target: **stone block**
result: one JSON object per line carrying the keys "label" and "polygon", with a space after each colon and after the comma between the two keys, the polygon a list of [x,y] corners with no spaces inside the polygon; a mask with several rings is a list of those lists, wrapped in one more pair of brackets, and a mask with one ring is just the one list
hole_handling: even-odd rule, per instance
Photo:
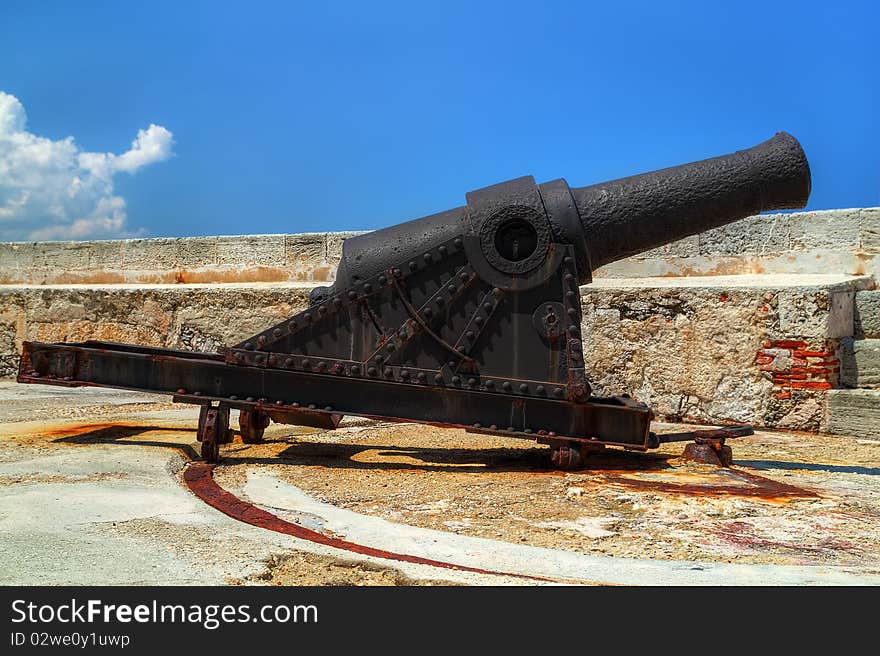
{"label": "stone block", "polygon": [[34,266],[39,268],[54,269],[67,271],[88,269],[89,260],[90,242],[38,242],[33,245],[34,249]]}
{"label": "stone block", "polygon": [[880,338],[880,290],[865,290],[856,293],[854,303],[854,336],[857,338]]}
{"label": "stone block", "polygon": [[857,388],[880,388],[880,339],[846,339],[841,342],[840,361],[841,365],[841,382],[848,387]]}
{"label": "stone block", "polygon": [[125,248],[124,247],[125,241],[119,240],[107,240],[90,242],[88,252],[88,269],[93,270],[106,270],[121,269],[124,265]]}
{"label": "stone block", "polygon": [[826,395],[826,430],[831,433],[850,436],[863,439],[880,440],[880,390],[872,389],[838,389],[828,391]]}
{"label": "stone block", "polygon": [[243,235],[241,236],[222,236],[217,238],[217,263],[221,265],[246,265],[283,266],[285,262],[285,235]]}
{"label": "stone block", "polygon": [[816,249],[838,249],[843,250],[859,248],[860,218],[860,209],[848,209],[846,210],[831,210],[804,212],[791,215],[789,220],[791,249],[795,250]]}
{"label": "stone block", "polygon": [[35,244],[31,242],[0,242],[0,277],[5,269],[28,269],[34,266],[34,260]]}
{"label": "stone block", "polygon": [[177,240],[168,238],[157,238],[155,239],[141,239],[125,240],[123,245],[124,251],[124,268],[131,270],[151,271],[172,269],[177,266]]}
{"label": "stone block", "polygon": [[873,207],[860,209],[860,247],[865,250],[872,251],[880,251],[880,207]]}
{"label": "stone block", "polygon": [[639,259],[683,257],[697,256],[700,251],[700,242],[698,234],[650,250],[635,256]]}
{"label": "stone block", "polygon": [[790,239],[788,215],[783,214],[754,215],[730,224],[709,230],[698,235],[700,255],[734,255],[775,253],[789,250]]}

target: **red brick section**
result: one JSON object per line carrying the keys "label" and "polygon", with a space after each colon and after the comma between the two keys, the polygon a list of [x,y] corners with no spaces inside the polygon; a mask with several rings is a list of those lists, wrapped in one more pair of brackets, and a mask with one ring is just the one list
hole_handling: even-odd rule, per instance
{"label": "red brick section", "polygon": [[775,394],[776,398],[786,399],[791,397],[791,389],[798,388],[823,390],[832,388],[836,385],[840,368],[836,352],[836,342],[828,339],[819,347],[809,345],[806,341],[794,339],[768,340],[757,353],[754,362],[760,370],[768,373],[774,385],[780,388]]}

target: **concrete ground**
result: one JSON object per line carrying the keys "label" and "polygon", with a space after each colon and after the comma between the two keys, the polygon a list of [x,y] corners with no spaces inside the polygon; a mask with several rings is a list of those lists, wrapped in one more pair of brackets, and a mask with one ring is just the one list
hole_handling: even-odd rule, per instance
{"label": "concrete ground", "polygon": [[281,531],[246,523],[221,512],[188,488],[183,474],[197,456],[195,409],[168,404],[166,398],[114,390],[0,384],[0,584],[356,584],[360,585],[593,583],[597,584],[880,584],[880,440],[786,432],[761,432],[733,443],[735,466],[727,471],[681,461],[681,443],[645,455],[614,450],[593,457],[587,470],[563,473],[549,469],[547,448],[528,442],[407,424],[390,425],[354,419],[332,432],[273,424],[263,445],[230,444],[222,448],[223,464],[212,472],[219,493],[243,506],[274,514]]}

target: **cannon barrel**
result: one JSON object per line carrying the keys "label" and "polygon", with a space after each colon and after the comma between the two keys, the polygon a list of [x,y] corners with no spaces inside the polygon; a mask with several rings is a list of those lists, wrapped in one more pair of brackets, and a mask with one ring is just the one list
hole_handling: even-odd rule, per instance
{"label": "cannon barrel", "polygon": [[584,230],[593,268],[767,210],[801,208],[805,206],[811,190],[811,177],[807,159],[798,141],[788,133],[779,132],[772,138],[752,148],[713,158],[571,190]]}
{"label": "cannon barrel", "polygon": [[470,261],[483,264],[480,275],[502,289],[523,289],[524,281],[551,258],[550,242],[572,245],[580,284],[591,282],[591,272],[602,265],[766,210],[803,208],[812,187],[807,159],[798,141],[783,131],[757,146],[731,154],[589,186],[571,189],[563,179],[537,185],[530,175],[467,193],[467,205],[345,240],[334,288],[318,287],[311,294],[313,304],[339,290],[393,268],[398,262],[420,257],[441,242],[462,235]]}

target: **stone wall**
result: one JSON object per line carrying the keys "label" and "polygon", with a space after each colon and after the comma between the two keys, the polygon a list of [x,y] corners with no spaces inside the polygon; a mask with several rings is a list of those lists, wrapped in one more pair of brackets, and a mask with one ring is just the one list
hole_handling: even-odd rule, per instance
{"label": "stone wall", "polygon": [[[841,407],[872,407],[860,390],[839,390],[852,375],[850,365],[841,381],[840,358],[854,351],[851,340],[876,330],[874,279],[880,247],[880,208],[756,216],[602,268],[592,284],[582,287],[586,363],[596,394],[629,393],[653,406],[660,417],[707,423],[740,422],[805,430],[822,430],[847,421],[828,417],[829,398]],[[251,335],[306,307],[309,288],[331,280],[341,251],[342,234],[318,234],[74,242],[0,244],[0,376],[13,376],[23,340],[64,341],[95,339],[209,351]]]}

